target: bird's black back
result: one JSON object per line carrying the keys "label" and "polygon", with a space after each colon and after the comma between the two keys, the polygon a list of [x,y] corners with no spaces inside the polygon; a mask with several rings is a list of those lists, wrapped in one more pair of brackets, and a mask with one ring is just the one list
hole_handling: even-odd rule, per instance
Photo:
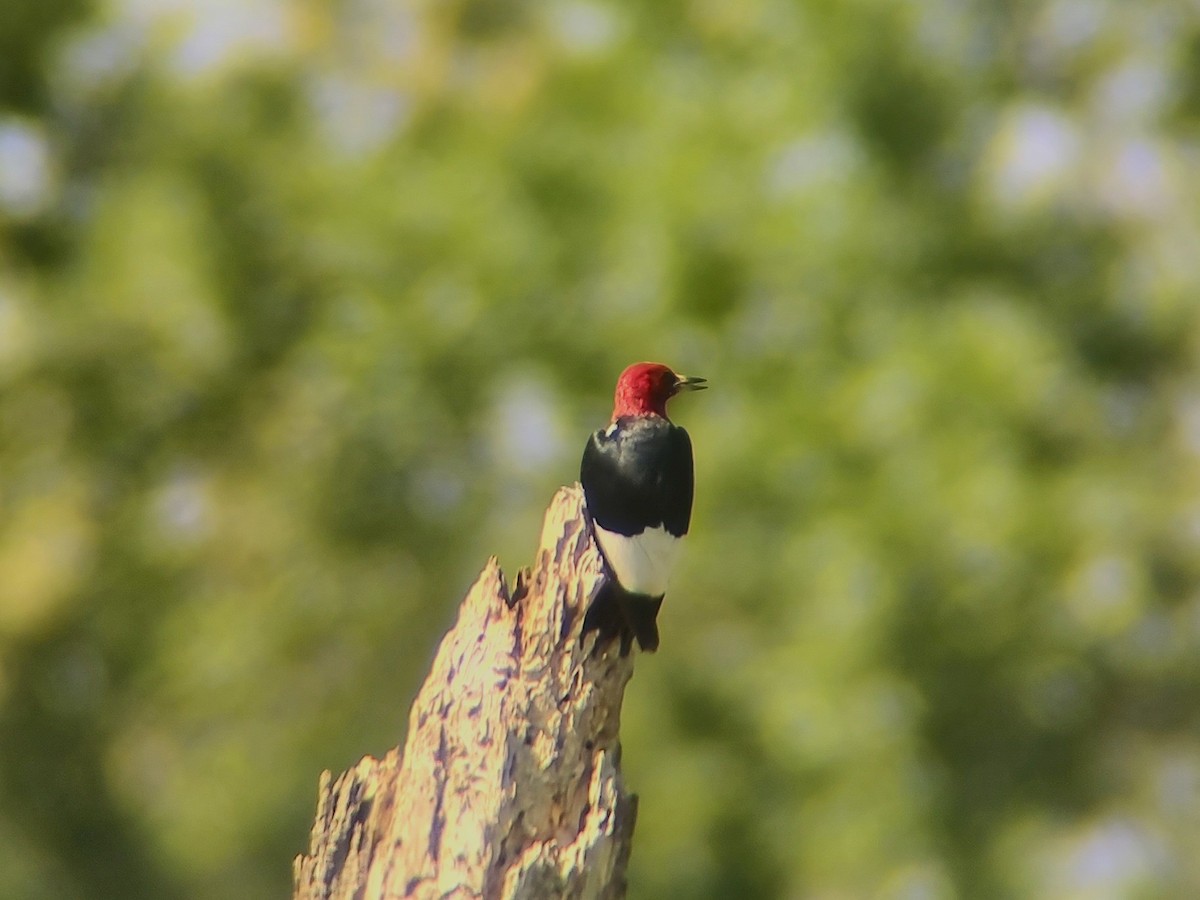
{"label": "bird's black back", "polygon": [[616,427],[595,432],[586,445],[581,464],[580,478],[589,511],[595,521],[606,530],[628,536],[639,534],[647,528],[661,526],[679,538],[688,532],[694,489],[694,479],[692,447],[687,431],[660,416],[618,418]]}

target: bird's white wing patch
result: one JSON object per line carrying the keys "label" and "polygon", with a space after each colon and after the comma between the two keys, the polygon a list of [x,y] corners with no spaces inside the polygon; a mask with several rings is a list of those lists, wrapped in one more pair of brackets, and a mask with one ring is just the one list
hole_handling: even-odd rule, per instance
{"label": "bird's white wing patch", "polygon": [[670,575],[682,546],[682,538],[678,538],[668,532],[661,526],[645,530],[642,534],[633,537],[617,534],[596,525],[595,531],[601,549],[620,585],[628,591],[653,596],[659,596],[665,593]]}

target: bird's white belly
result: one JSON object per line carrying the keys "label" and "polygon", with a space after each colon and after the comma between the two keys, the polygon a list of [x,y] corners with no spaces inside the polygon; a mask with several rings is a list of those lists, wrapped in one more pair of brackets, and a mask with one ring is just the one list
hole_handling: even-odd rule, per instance
{"label": "bird's white belly", "polygon": [[661,526],[645,530],[642,534],[631,537],[608,531],[596,524],[595,531],[601,549],[620,585],[628,591],[653,596],[659,596],[665,593],[670,574],[682,546],[682,538],[678,538],[668,532]]}

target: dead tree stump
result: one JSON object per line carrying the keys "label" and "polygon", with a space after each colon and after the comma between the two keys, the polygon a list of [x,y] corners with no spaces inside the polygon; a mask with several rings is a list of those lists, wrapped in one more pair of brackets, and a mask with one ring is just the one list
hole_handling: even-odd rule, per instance
{"label": "dead tree stump", "polygon": [[488,563],[462,603],[455,626],[447,633],[411,710],[406,743],[379,760],[368,757],[336,779],[323,772],[309,854],[295,859],[295,900],[413,898],[619,898],[625,895],[625,872],[636,814],[636,797],[625,790],[620,768],[619,720],[624,690],[632,674],[632,657],[620,658],[616,642],[593,654],[594,636],[580,640],[584,614],[603,577],[601,559],[585,522],[580,488],[561,488],[548,510],[534,567],[520,573],[511,592],[494,557]]}

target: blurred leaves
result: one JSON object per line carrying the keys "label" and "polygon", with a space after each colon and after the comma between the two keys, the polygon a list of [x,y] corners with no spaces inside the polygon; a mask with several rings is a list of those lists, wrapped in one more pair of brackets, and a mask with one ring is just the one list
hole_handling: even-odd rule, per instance
{"label": "blurred leaves", "polygon": [[489,553],[511,570],[528,561],[552,489],[574,477],[584,436],[605,421],[615,373],[643,357],[707,376],[715,389],[672,410],[694,435],[699,487],[691,546],[663,612],[664,650],[640,662],[626,705],[623,739],[629,781],[643,797],[630,881],[632,897],[1170,897],[1196,894],[1200,796],[1200,405],[1196,19],[1174,3],[820,3],[315,3],[11,4],[0,20],[0,433],[0,897],[279,897],[310,824],[317,775],[401,740],[409,702],[458,600]]}

